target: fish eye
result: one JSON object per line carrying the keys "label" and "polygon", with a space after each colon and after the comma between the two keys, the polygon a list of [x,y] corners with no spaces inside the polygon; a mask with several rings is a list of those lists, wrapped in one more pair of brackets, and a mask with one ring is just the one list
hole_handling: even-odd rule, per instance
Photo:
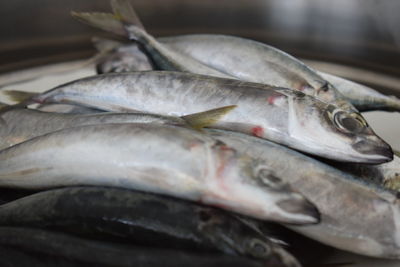
{"label": "fish eye", "polygon": [[336,127],[340,130],[347,133],[352,133],[356,134],[359,133],[365,129],[368,125],[367,123],[359,114],[355,113],[349,113],[341,110],[339,111],[334,112],[333,117],[333,121]]}
{"label": "fish eye", "polygon": [[268,257],[271,253],[271,248],[264,242],[258,239],[251,239],[249,245],[249,253],[254,257],[259,258],[263,258]]}
{"label": "fish eye", "polygon": [[283,181],[278,177],[274,174],[274,171],[267,167],[263,165],[256,169],[256,177],[260,179],[262,183],[268,187],[273,188],[278,188],[282,187],[283,183]]}

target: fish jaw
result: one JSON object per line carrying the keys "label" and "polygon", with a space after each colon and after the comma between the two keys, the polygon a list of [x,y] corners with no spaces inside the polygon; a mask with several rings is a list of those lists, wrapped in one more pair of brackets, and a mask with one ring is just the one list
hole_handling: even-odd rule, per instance
{"label": "fish jaw", "polygon": [[253,174],[254,170],[252,164],[256,160],[246,156],[236,157],[236,151],[230,148],[228,150],[226,144],[223,152],[219,147],[218,158],[213,162],[216,162],[215,173],[213,177],[207,179],[208,189],[205,194],[201,198],[201,202],[227,209],[256,218],[260,219],[292,224],[311,224],[319,222],[319,213],[315,206],[300,194],[291,190],[289,186],[277,188],[272,188],[268,185],[264,184],[260,179]]}

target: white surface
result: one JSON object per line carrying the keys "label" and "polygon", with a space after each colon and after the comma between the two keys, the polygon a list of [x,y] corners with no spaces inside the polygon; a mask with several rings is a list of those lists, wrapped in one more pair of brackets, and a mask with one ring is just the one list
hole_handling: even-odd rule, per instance
{"label": "white surface", "polygon": [[[48,75],[41,78],[17,84],[6,86],[0,90],[0,101],[8,103],[12,103],[1,91],[4,90],[18,90],[36,92],[42,92],[64,83],[80,78],[96,74],[93,66],[88,66],[83,68],[68,72]],[[400,134],[400,113],[376,112],[369,112],[363,114],[373,129],[395,149],[400,150],[400,142],[399,138]],[[400,261],[386,260],[376,259],[357,255],[337,250],[333,256],[326,259],[326,263],[353,263],[350,265],[345,265],[343,266],[366,267],[400,267]],[[5,73],[5,75],[0,76],[0,87],[2,82],[3,81],[10,80]],[[51,72],[53,66],[49,66],[49,71]],[[41,73],[43,73],[43,67],[41,67]],[[61,64],[57,64],[58,68]],[[72,63],[76,65],[76,62]],[[71,69],[67,67],[66,69]]]}

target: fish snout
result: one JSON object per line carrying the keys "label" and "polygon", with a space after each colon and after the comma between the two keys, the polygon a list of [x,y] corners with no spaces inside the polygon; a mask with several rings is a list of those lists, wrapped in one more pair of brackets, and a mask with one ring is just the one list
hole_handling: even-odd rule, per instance
{"label": "fish snout", "polygon": [[275,266],[294,267],[301,267],[301,265],[296,258],[284,249],[280,247],[275,247],[277,248],[273,249],[274,253],[264,262],[266,267],[267,266]]}
{"label": "fish snout", "polygon": [[368,137],[356,142],[352,146],[352,148],[359,153],[366,156],[366,160],[365,163],[373,163],[377,164],[392,161],[393,159],[393,152],[391,146],[384,141],[380,138],[376,136],[370,136]]}
{"label": "fish snout", "polygon": [[292,192],[289,197],[283,198],[276,203],[276,206],[279,208],[278,213],[281,213],[283,218],[288,218],[288,220],[282,222],[284,223],[295,224],[314,224],[320,222],[320,214],[317,208],[308,200],[300,194]]}

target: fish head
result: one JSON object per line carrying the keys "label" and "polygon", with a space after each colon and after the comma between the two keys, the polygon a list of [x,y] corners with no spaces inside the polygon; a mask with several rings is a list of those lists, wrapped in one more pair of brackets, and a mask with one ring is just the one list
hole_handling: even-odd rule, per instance
{"label": "fish head", "polygon": [[222,250],[226,253],[243,255],[264,261],[267,266],[279,266],[296,267],[301,265],[291,254],[281,247],[284,242],[264,234],[258,227],[258,222],[243,216],[227,213],[217,209],[210,208],[205,206],[201,206],[195,210],[198,215],[200,223],[198,229]]}
{"label": "fish head", "polygon": [[288,133],[294,142],[291,145],[296,148],[324,157],[340,161],[344,161],[375,164],[391,161],[393,158],[393,153],[390,146],[386,142],[376,135],[361,114],[354,109],[327,103],[318,100],[310,96],[299,93],[286,92],[288,96]]}
{"label": "fish head", "polygon": [[229,148],[225,145],[218,148],[218,158],[213,161],[217,162],[215,168],[217,173],[211,178],[210,187],[215,194],[209,196],[205,203],[211,203],[217,206],[235,211],[259,219],[263,219],[292,224],[298,224],[317,223],[319,220],[319,213],[313,204],[307,200],[304,196],[292,189],[288,184],[283,181],[283,177],[278,177],[271,167],[270,169],[264,161],[260,160],[243,153],[239,153],[233,148]]}

